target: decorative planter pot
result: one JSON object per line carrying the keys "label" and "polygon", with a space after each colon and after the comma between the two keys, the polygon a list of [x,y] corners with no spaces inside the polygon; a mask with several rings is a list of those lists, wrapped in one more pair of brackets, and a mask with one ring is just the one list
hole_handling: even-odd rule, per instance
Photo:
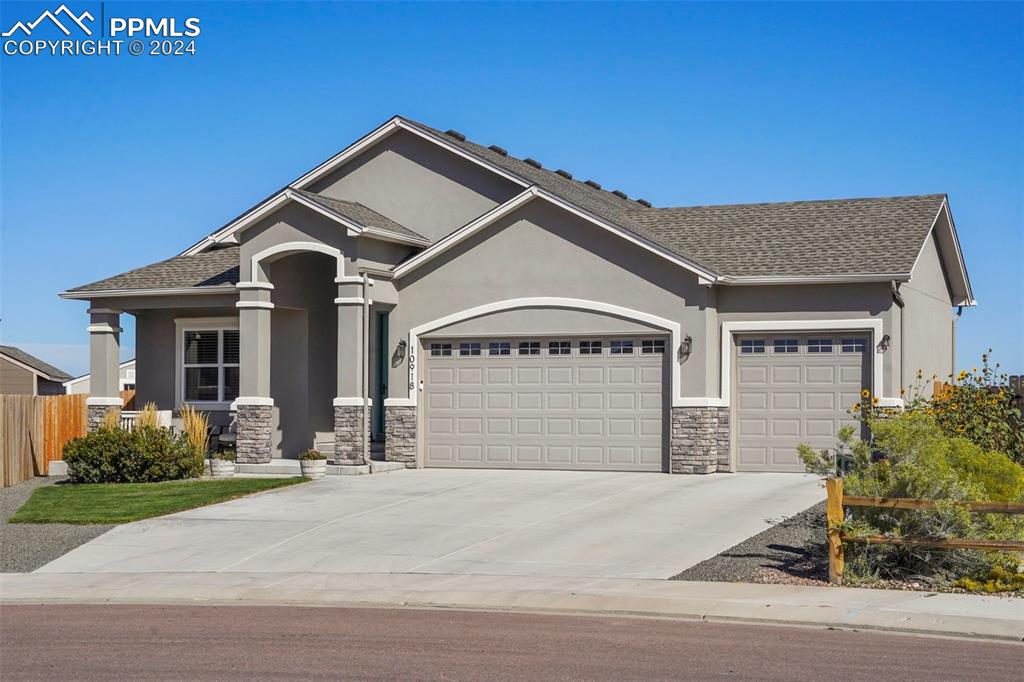
{"label": "decorative planter pot", "polygon": [[323,478],[326,473],[326,459],[318,459],[316,460],[300,460],[300,468],[302,476],[312,479],[316,479]]}
{"label": "decorative planter pot", "polygon": [[230,460],[223,460],[214,458],[210,460],[210,470],[212,478],[223,478],[232,477],[235,472],[235,462]]}

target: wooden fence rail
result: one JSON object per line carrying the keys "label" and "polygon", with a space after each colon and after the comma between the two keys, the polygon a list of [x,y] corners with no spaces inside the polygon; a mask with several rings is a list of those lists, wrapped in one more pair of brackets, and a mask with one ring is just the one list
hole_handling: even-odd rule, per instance
{"label": "wooden fence rail", "polygon": [[[827,501],[827,529],[829,564],[829,581],[835,584],[841,584],[844,570],[844,543],[869,544],[884,544],[923,547],[944,550],[967,549],[1024,552],[1024,542],[1017,541],[962,538],[923,538],[876,535],[851,536],[842,532],[842,525],[845,519],[844,507],[871,507],[892,509],[933,510],[938,508],[940,501],[905,498],[883,498],[856,496],[843,496],[843,479],[826,479]],[[1024,514],[1024,503],[974,502],[954,502],[956,506],[965,506],[970,513],[984,513]]]}
{"label": "wooden fence rail", "polygon": [[[83,394],[48,396],[0,395],[0,485],[5,487],[16,484],[38,475],[47,475],[50,462],[62,459],[64,446],[72,439],[87,433],[86,402],[88,395]],[[126,405],[131,404],[135,391],[124,391],[120,394]]]}

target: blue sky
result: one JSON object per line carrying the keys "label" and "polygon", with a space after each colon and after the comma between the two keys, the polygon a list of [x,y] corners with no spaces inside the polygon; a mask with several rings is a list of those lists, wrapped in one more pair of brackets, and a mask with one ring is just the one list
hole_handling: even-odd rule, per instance
{"label": "blue sky", "polygon": [[[174,255],[397,112],[425,121],[622,189],[662,206],[948,192],[979,306],[963,312],[958,346],[960,362],[969,367],[990,345],[1005,368],[1024,373],[1023,195],[1024,174],[1024,7],[1020,4],[629,4],[105,3],[106,16],[200,17],[202,30],[194,57],[0,57],[2,232],[0,236],[0,337],[76,374],[88,370],[85,303],[57,299],[59,291]],[[2,3],[0,12],[3,28],[61,3]],[[99,14],[99,2],[68,2],[70,9]],[[134,328],[126,315],[125,353],[132,353]]]}

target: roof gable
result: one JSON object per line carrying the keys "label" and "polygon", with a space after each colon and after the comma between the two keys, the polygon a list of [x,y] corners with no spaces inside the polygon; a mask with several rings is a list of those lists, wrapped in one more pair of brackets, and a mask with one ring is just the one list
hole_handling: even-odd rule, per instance
{"label": "roof gable", "polygon": [[18,348],[13,346],[0,345],[0,356],[46,379],[53,381],[63,382],[72,378],[70,375]]}

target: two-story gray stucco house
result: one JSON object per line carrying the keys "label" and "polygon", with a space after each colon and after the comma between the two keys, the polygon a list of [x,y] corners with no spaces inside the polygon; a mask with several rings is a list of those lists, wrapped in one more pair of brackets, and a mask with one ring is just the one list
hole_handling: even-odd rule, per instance
{"label": "two-story gray stucco house", "polygon": [[397,116],[173,258],[62,293],[91,303],[91,419],[118,407],[119,315],[136,316],[137,399],[168,410],[190,402],[224,423],[237,419],[239,461],[265,462],[315,446],[330,450],[337,464],[362,462],[365,432],[383,445],[384,458],[411,466],[631,470],[703,473],[718,471],[800,471],[794,447],[802,441],[826,447],[865,387],[887,405],[898,405],[920,370],[928,377],[954,371],[956,314],[974,301],[946,195],[675,208],[661,208],[533,161]]}

